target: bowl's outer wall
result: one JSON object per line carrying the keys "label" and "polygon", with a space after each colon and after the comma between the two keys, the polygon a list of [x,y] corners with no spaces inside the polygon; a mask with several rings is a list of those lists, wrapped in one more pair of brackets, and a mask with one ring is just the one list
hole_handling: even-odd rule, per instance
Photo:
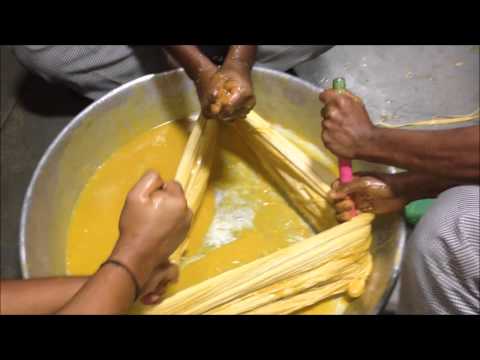
{"label": "bowl's outer wall", "polygon": [[[59,275],[64,275],[66,271],[65,260],[66,240],[70,217],[79,194],[96,169],[101,164],[118,148],[139,134],[164,122],[189,117],[200,111],[194,86],[181,69],[162,74],[148,75],[126,84],[111,92],[85,109],[64,129],[50,146],[37,167],[25,197],[22,214],[20,236],[20,255],[24,278]],[[291,130],[326,151],[330,157],[335,159],[325,148],[320,138],[321,128],[320,112],[322,105],[318,100],[319,88],[286,74],[261,68],[254,68],[253,79],[257,100],[256,111],[270,121]],[[377,218],[374,227],[374,266],[364,295],[351,304],[347,313],[376,313],[386,302],[398,273],[402,257],[405,238],[405,226],[399,215]],[[392,168],[355,161],[356,169],[377,169],[392,172]]]}

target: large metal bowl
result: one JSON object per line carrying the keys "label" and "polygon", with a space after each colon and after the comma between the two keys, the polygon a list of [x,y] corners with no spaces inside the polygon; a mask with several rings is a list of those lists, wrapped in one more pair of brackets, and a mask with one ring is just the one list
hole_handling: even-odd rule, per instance
{"label": "large metal bowl", "polygon": [[[137,135],[163,122],[187,117],[199,111],[199,105],[193,84],[181,69],[161,74],[148,75],[128,83],[114,90],[82,111],[57,137],[47,150],[36,169],[24,199],[20,231],[20,252],[22,272],[25,278],[65,274],[65,254],[67,229],[74,204],[88,179],[109,155]],[[324,150],[320,137],[321,129],[320,112],[322,105],[318,100],[319,88],[299,79],[283,73],[262,68],[254,68],[253,78],[257,102],[256,111],[270,121],[293,131]],[[402,258],[406,232],[405,224],[399,215],[376,218],[374,225],[374,263],[365,294],[348,306],[347,313],[356,314],[377,314],[386,303],[397,279]],[[356,169],[380,169],[387,172],[395,172],[393,168],[355,161]]]}

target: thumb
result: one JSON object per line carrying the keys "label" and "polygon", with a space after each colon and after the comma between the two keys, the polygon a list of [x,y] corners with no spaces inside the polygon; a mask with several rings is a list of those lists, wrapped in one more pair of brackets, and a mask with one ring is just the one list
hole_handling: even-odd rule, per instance
{"label": "thumb", "polygon": [[337,191],[338,192],[344,193],[345,195],[349,195],[364,191],[366,187],[366,185],[362,178],[357,178],[359,179],[353,179],[351,182],[343,184],[339,184]]}
{"label": "thumb", "polygon": [[[340,181],[340,179],[336,179],[332,184],[331,186],[331,190],[328,195],[329,200],[332,202],[336,202],[344,199],[348,197],[348,193],[343,189],[347,188],[348,189],[347,185],[350,184],[358,182],[361,178],[358,172],[355,172],[352,181],[349,183],[345,184]],[[355,190],[354,190],[350,192],[355,192]]]}
{"label": "thumb", "polygon": [[142,301],[144,305],[152,305],[156,304],[162,300],[163,295],[166,293],[167,287],[170,283],[174,283],[177,282],[179,275],[179,269],[177,265],[171,263],[167,263],[159,268],[157,275],[157,279],[153,283],[153,290],[152,288],[142,297]]}
{"label": "thumb", "polygon": [[319,94],[319,100],[324,104],[326,104],[337,98],[339,94],[334,90],[332,89],[328,89]]}
{"label": "thumb", "polygon": [[131,194],[135,196],[145,197],[147,198],[153,193],[164,185],[164,181],[157,172],[151,170],[146,172],[144,176],[137,182],[131,191]]}

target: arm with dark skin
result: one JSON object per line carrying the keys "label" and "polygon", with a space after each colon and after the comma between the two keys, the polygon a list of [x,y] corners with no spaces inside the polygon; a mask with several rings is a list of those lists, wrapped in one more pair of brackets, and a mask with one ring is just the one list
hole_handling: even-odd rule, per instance
{"label": "arm with dark skin", "polygon": [[385,214],[399,211],[403,209],[409,202],[425,198],[434,198],[442,192],[454,186],[460,185],[460,182],[446,178],[419,173],[409,172],[394,174],[360,172],[355,174],[354,179],[350,183],[342,184],[337,180],[332,185],[332,190],[329,194],[329,200],[334,206],[337,213],[337,220],[340,222],[348,221],[353,217],[351,210],[354,208],[361,212],[370,212],[376,214]]}
{"label": "arm with dark skin", "polygon": [[[120,236],[109,259],[118,261],[127,267],[133,274],[140,287],[140,296],[143,303],[149,305],[159,302],[167,284],[178,278],[178,267],[168,262],[169,257],[186,236],[192,217],[181,186],[174,182],[163,182],[159,175],[153,172],[147,172],[128,194],[120,219]],[[19,281],[1,281],[1,314],[125,314],[134,302],[135,292],[135,283],[127,270],[108,262],[93,275],[87,278],[56,278]]]}
{"label": "arm with dark skin", "polygon": [[232,45],[222,66],[218,67],[209,60],[196,46],[182,45],[166,46],[167,51],[175,58],[195,83],[203,113],[205,117],[228,121],[243,117],[256,105],[250,73],[255,60],[256,52],[256,46],[246,45]]}
{"label": "arm with dark skin", "polygon": [[328,89],[320,95],[320,100],[326,104],[322,112],[324,118],[322,136],[325,144],[335,155],[346,158],[363,160],[391,165],[413,171],[450,178],[465,183],[478,183],[480,178],[480,126],[474,126],[463,128],[439,131],[421,131],[377,128],[371,123],[368,113],[363,104],[358,98],[347,92],[340,94]]}
{"label": "arm with dark skin", "polygon": [[320,95],[320,100],[325,104],[322,113],[324,119],[322,137],[326,147],[338,156],[351,159],[358,159],[391,165],[410,170],[407,172],[393,175],[377,173],[357,173],[352,182],[347,184],[340,184],[337,180],[333,185],[329,197],[335,207],[338,221],[347,221],[352,217],[351,210],[355,206],[359,211],[382,214],[399,211],[412,201],[424,198],[433,198],[449,188],[464,184],[478,184],[480,177],[479,126],[439,131],[417,131],[377,128],[371,123],[367,110],[359,98],[346,91],[340,94],[332,90],[327,90]]}
{"label": "arm with dark skin", "polygon": [[251,71],[255,61],[256,51],[256,46],[246,45],[232,45],[223,64],[213,76],[209,85],[208,91],[211,96],[211,100],[210,105],[207,111],[207,115],[213,118],[229,121],[245,117],[248,113],[255,105],[256,101],[253,91],[253,87],[251,77]]}
{"label": "arm with dark skin", "polygon": [[195,82],[196,85],[202,82],[206,82],[215,72],[217,68],[200,50],[197,46],[189,45],[176,45],[172,46],[166,46],[165,48],[168,52],[182,67],[186,72],[190,79]]}
{"label": "arm with dark skin", "polygon": [[480,143],[479,138],[480,126],[438,131],[411,131],[396,129],[389,129],[375,128],[373,135],[374,140],[360,153],[360,158],[377,163],[387,163],[398,167],[416,171],[421,171],[440,176],[446,176],[469,183],[477,183],[480,176],[480,154],[479,149]]}
{"label": "arm with dark skin", "polygon": [[224,66],[230,66],[243,68],[244,71],[251,71],[252,68],[255,61],[257,46],[253,45],[232,45],[230,48],[224,63]]}

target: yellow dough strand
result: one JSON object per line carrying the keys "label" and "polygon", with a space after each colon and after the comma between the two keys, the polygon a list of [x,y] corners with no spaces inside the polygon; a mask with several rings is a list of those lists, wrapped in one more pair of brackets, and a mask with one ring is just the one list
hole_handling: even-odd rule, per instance
{"label": "yellow dough strand", "polygon": [[[219,130],[217,120],[208,120],[200,115],[194,126],[189,138],[183,155],[177,170],[175,178],[183,187],[188,204],[194,215],[194,217],[199,208],[207,187],[216,151],[216,144]],[[169,259],[173,262],[178,263],[188,246],[188,242],[186,239]]]}
{"label": "yellow dough strand", "polygon": [[251,112],[245,120],[237,120],[234,125],[239,134],[256,156],[259,162],[282,193],[313,228],[318,231],[324,229],[326,224],[335,222],[334,212],[326,200],[330,187],[324,180],[332,175],[328,169],[330,164],[326,163],[321,167],[295,145],[283,136],[255,112]]}
{"label": "yellow dough strand", "polygon": [[[356,251],[367,253],[370,243],[371,223],[374,217],[372,214],[361,214],[350,221],[334,227],[319,234],[235,269],[226,272],[177,293],[166,299],[160,304],[150,309],[147,313],[156,314],[203,314],[216,307],[260,289],[319,267],[337,259],[344,257],[354,263],[358,259],[354,256],[345,256]],[[341,275],[341,267],[328,272],[327,277],[335,277]],[[268,290],[263,296],[270,297],[270,302],[275,301],[275,297],[271,297]]]}

